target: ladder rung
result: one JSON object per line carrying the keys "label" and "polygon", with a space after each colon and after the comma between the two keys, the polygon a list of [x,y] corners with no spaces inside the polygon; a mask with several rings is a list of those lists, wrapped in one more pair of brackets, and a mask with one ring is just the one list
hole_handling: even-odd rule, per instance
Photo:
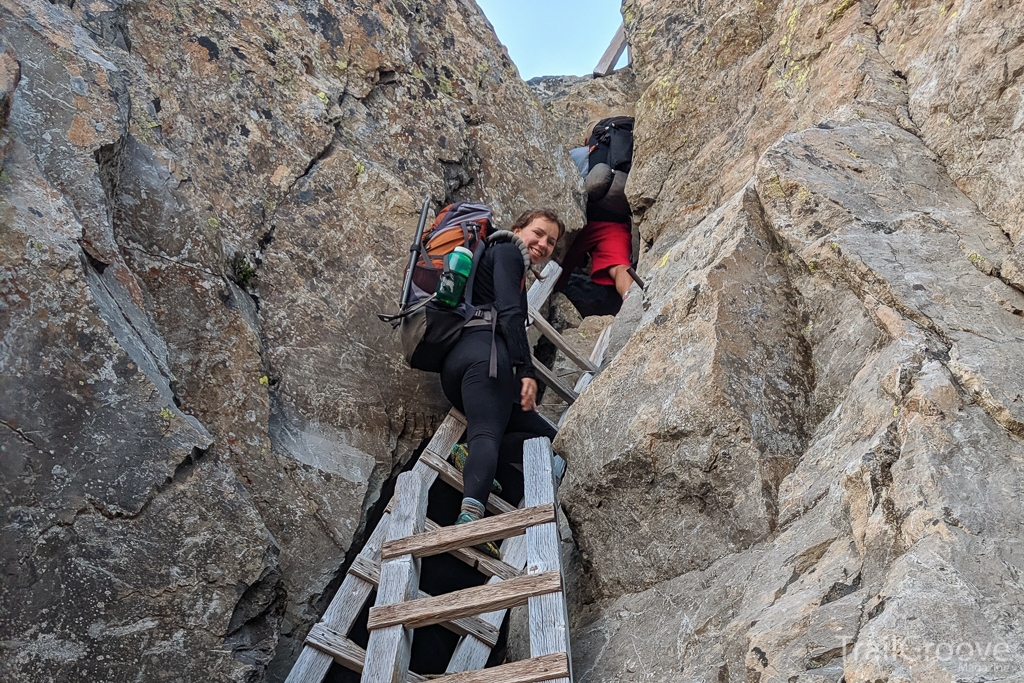
{"label": "ladder rung", "polygon": [[443,676],[433,680],[441,683],[535,683],[569,677],[569,672],[567,652],[551,654],[489,668]]}
{"label": "ladder rung", "polygon": [[[510,579],[520,575],[521,571],[503,561],[489,556],[473,548],[463,548],[449,551],[453,556],[489,577],[497,576],[502,579]],[[425,524],[425,531],[434,531],[442,527],[428,518]]]}
{"label": "ladder rung", "polygon": [[416,628],[526,604],[529,598],[561,591],[561,577],[559,571],[550,571],[539,574],[523,576],[493,584],[465,589],[430,598],[372,607],[369,614],[368,629],[375,630],[401,624],[408,628]]}
{"label": "ladder rung", "polygon": [[[424,453],[420,457],[420,461],[437,471],[441,479],[461,492],[464,490],[462,474],[453,466],[445,460],[431,453]],[[517,509],[496,495],[490,495],[488,498],[487,509],[493,513],[498,514],[510,512]]]}
{"label": "ladder rung", "polygon": [[587,372],[596,373],[598,368],[588,359],[584,357],[571,347],[562,335],[535,309],[530,309],[530,315],[533,325],[579,368]]}
{"label": "ladder rung", "polygon": [[[475,616],[468,616],[463,618],[455,619],[451,621],[442,622],[441,626],[461,636],[471,635],[492,647],[496,644],[498,637],[498,628]],[[350,573],[370,583],[375,587],[379,585],[379,565],[357,559],[349,569]],[[433,597],[422,591],[418,591],[418,600]]]}
{"label": "ladder rung", "polygon": [[560,380],[553,372],[534,357],[533,358],[533,366],[540,379],[544,383],[561,398],[571,404],[578,398],[578,394],[571,389]]}
{"label": "ladder rung", "polygon": [[[489,556],[473,548],[463,548],[449,551],[452,555],[469,566],[475,568],[488,577],[496,576],[504,580],[510,579],[520,575],[521,571],[507,563]],[[360,578],[376,585],[379,573],[379,562],[360,553],[353,562],[353,573]],[[430,531],[443,528],[428,518],[425,522],[425,530]]]}
{"label": "ladder rung", "polygon": [[[338,663],[358,673],[362,673],[365,662],[365,650],[348,638],[320,624],[315,624],[305,639],[307,644],[332,656]],[[417,683],[429,680],[415,673],[409,671],[406,681]]]}
{"label": "ladder rung", "polygon": [[456,526],[449,526],[384,543],[382,547],[382,559],[389,559],[408,554],[421,558],[436,555],[490,541],[498,540],[523,534],[527,528],[537,525],[556,521],[554,506],[550,504],[516,510],[476,521]]}

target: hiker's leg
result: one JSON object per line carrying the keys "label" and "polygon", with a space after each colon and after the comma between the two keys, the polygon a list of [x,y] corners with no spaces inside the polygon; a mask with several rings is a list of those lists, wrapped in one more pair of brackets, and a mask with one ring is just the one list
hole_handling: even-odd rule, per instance
{"label": "hiker's leg", "polygon": [[546,437],[553,440],[558,432],[535,411],[524,411],[516,404],[512,410],[507,429],[502,439],[499,455],[497,478],[503,488],[503,497],[510,502],[517,503],[523,496],[523,475],[521,470],[523,459],[523,449],[525,441],[539,437]]}
{"label": "hiker's leg", "polygon": [[498,338],[498,378],[489,378],[490,332],[471,332],[464,336],[483,339],[483,344],[477,344],[476,353],[477,358],[464,372],[461,383],[461,393],[467,424],[469,454],[466,461],[463,473],[465,496],[486,505],[497,467],[501,439],[505,431],[512,408],[513,378],[507,350],[502,339]]}
{"label": "hiker's leg", "polygon": [[628,272],[628,265],[617,265],[609,268],[608,272],[615,282],[615,287],[620,296],[624,297],[634,283],[634,281]]}
{"label": "hiker's leg", "polygon": [[562,291],[566,287],[573,272],[578,268],[584,266],[590,252],[594,248],[593,231],[589,222],[575,238],[569,247],[561,261],[562,273],[555,287],[555,291]]}

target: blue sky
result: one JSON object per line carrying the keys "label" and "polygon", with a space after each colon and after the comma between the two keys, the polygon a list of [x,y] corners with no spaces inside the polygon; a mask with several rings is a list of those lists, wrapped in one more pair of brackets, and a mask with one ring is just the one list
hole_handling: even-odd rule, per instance
{"label": "blue sky", "polygon": [[[621,0],[476,0],[505,46],[524,80],[543,75],[585,75],[591,73],[611,41],[621,22]],[[619,64],[625,64],[625,54]]]}

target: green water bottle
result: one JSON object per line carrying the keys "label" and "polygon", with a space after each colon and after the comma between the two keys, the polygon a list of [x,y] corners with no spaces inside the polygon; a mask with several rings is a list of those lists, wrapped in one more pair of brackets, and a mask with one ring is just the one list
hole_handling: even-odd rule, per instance
{"label": "green water bottle", "polygon": [[459,245],[446,258],[444,271],[440,277],[436,291],[436,300],[453,307],[458,304],[472,268],[473,260],[473,253],[468,249]]}

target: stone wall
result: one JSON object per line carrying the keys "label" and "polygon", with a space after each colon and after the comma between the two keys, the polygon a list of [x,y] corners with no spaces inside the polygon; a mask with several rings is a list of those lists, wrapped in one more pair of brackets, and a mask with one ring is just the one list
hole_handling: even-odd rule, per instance
{"label": "stone wall", "polygon": [[261,680],[276,651],[268,679],[282,679],[306,631],[326,605],[343,562],[384,485],[447,411],[435,377],[406,370],[392,331],[374,315],[394,308],[422,197],[487,201],[505,226],[523,209],[546,204],[579,225],[577,173],[487,21],[473,2],[170,2],[0,0],[0,227],[3,269],[0,500],[3,506],[0,676],[4,681],[151,680]]}
{"label": "stone wall", "polygon": [[[393,335],[373,314],[393,307],[421,198],[486,200],[505,224],[524,207],[550,204],[578,227],[580,185],[567,153],[590,118],[635,111],[637,148],[628,188],[641,236],[640,271],[649,289],[632,295],[613,324],[609,362],[571,410],[555,447],[571,462],[563,490],[576,682],[692,680],[737,683],[1012,681],[1024,669],[1021,506],[1024,499],[1024,268],[1021,221],[1024,20],[1015,4],[999,1],[628,0],[622,7],[635,64],[609,79],[557,78],[524,85],[477,6],[468,0],[293,3],[0,0],[0,321],[0,499],[4,513],[0,559],[0,677],[4,680],[280,680],[327,600],[382,488],[437,424],[445,408],[434,378],[405,370]],[[572,320],[581,341],[594,322]]]}
{"label": "stone wall", "polygon": [[1019,277],[1021,132],[1024,31],[1018,9],[1001,2],[752,2],[733,0],[693,3],[627,0],[624,9],[641,96],[637,108],[637,150],[628,188],[645,244],[638,270],[650,287],[628,301],[613,325],[618,353],[573,408],[556,445],[571,463],[563,497],[584,572],[573,616],[575,681],[701,680],[733,683],[1010,680],[1024,670],[1022,591],[1015,589],[1024,566],[1020,511],[1024,493],[1024,390],[1017,367],[1024,356],[1024,295]]}

